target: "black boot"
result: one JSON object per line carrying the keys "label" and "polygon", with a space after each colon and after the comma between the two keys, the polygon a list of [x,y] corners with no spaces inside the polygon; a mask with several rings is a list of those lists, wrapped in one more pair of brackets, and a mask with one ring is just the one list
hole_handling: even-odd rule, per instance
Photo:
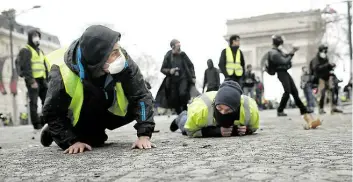
{"label": "black boot", "polygon": [[284,117],[288,115],[282,111],[283,112],[277,112],[277,116],[280,117]]}
{"label": "black boot", "polygon": [[170,126],[170,130],[173,132],[174,132],[179,129],[178,125],[176,124],[176,120],[174,119],[171,124]]}
{"label": "black boot", "polygon": [[43,128],[42,129],[40,137],[40,141],[41,143],[44,147],[48,147],[52,144],[53,140],[51,135],[49,131],[49,127],[48,124],[45,124]]}
{"label": "black boot", "polygon": [[325,109],[319,109],[319,114],[325,114],[327,113],[323,110]]}
{"label": "black boot", "polygon": [[331,110],[331,113],[343,113],[343,111],[339,109],[335,108]]}

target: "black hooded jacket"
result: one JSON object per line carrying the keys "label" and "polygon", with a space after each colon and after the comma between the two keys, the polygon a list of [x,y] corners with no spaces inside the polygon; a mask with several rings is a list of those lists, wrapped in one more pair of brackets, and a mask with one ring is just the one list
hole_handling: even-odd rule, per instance
{"label": "black hooded jacket", "polygon": [[210,64],[208,68],[205,71],[204,75],[203,90],[206,86],[209,88],[217,88],[221,85],[220,84],[219,70],[213,66],[213,64],[212,60],[209,60],[208,64]]}
{"label": "black hooded jacket", "polygon": [[277,72],[280,71],[286,71],[292,67],[292,63],[291,61],[294,55],[295,54],[287,54],[283,53],[280,49],[276,48],[274,48],[269,51],[270,57],[270,59],[275,67],[275,69]]}
{"label": "black hooded jacket", "polygon": [[[33,78],[31,64],[31,60],[32,56],[31,51],[27,48],[22,48],[19,53],[17,58],[19,63],[20,68],[22,72],[20,76],[23,76],[27,85],[30,85],[35,82],[35,79]],[[41,33],[38,30],[34,29],[28,32],[28,40],[27,44],[37,51],[38,54],[41,51],[39,47],[40,46],[35,45],[32,40],[33,35],[36,33],[41,37]]]}
{"label": "black hooded jacket", "polygon": [[[82,82],[84,89],[84,99],[78,123],[74,129],[68,116],[68,108],[72,98],[66,93],[65,88],[59,67],[55,65],[52,66],[49,76],[49,83],[47,95],[43,109],[44,120],[48,123],[50,132],[54,140],[61,148],[65,149],[76,142],[81,140],[76,133],[82,133],[83,131],[77,131],[77,125],[81,126],[82,130],[86,130],[85,125],[87,125],[87,129],[93,129],[88,127],[93,123],[94,127],[101,124],[108,114],[107,110],[112,104],[114,93],[114,86],[117,81],[121,82],[125,94],[129,102],[129,106],[127,116],[131,121],[136,119],[137,122],[134,127],[137,131],[138,136],[151,136],[155,126],[153,116],[153,99],[151,94],[146,87],[143,77],[137,65],[129,56],[124,49],[121,49],[127,60],[127,67],[121,72],[114,75],[104,75],[97,78],[90,74],[93,71],[97,71],[104,64],[118,39],[119,34],[111,30],[101,26],[94,26],[87,29],[81,38],[73,42],[65,54],[64,59],[67,66],[75,73],[79,75],[78,71],[76,67],[77,63],[76,59],[78,47],[81,47],[82,53],[82,62],[86,75]],[[112,76],[113,80],[109,84],[105,84],[106,78]],[[101,129],[95,128],[92,130],[102,130],[96,132],[104,132],[106,126],[102,126]],[[91,133],[92,137],[96,133]]]}
{"label": "black hooded jacket", "polygon": [[318,78],[322,79],[326,81],[329,80],[330,74],[330,73],[333,69],[333,66],[330,64],[328,59],[326,58],[324,59],[319,56],[319,53],[317,53],[316,57],[312,59],[312,60],[310,63],[310,69],[313,75],[314,75]]}
{"label": "black hooded jacket", "polygon": [[[227,61],[226,56],[226,49],[224,49],[221,53],[220,59],[219,62],[219,68],[224,75],[225,77],[229,77],[228,72],[227,74],[226,65]],[[241,56],[240,58],[240,62],[242,63],[240,63],[243,69],[243,73],[245,73],[245,62],[243,54],[241,50],[240,51]],[[235,60],[237,49],[238,51],[239,47],[231,47],[232,49],[232,51],[234,59]]]}

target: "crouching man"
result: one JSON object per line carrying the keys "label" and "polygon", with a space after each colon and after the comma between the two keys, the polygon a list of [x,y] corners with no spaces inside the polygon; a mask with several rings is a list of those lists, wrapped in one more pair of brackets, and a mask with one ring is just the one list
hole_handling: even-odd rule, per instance
{"label": "crouching man", "polygon": [[183,135],[187,135],[191,137],[224,137],[248,135],[253,133],[259,128],[259,114],[256,102],[251,98],[242,94],[241,88],[239,84],[233,81],[225,81],[220,87],[219,91],[215,91],[207,92],[196,98],[193,101],[188,107],[188,111],[183,112],[171,123],[170,130],[174,132],[178,129],[182,130]]}
{"label": "crouching man", "polygon": [[132,148],[148,149],[154,146],[150,140],[155,125],[153,117],[153,99],[151,94],[146,87],[143,77],[137,65],[119,45],[121,34],[103,26],[95,25],[88,28],[79,39],[73,42],[67,50],[61,49],[47,56],[51,65],[51,70],[49,76],[49,86],[43,109],[43,116],[46,124],[41,133],[41,142],[43,146],[49,146],[54,140],[58,146],[65,150],[65,153],[73,154],[89,150],[93,147],[103,145],[108,138],[105,132],[106,129],[112,130],[130,123],[135,120],[138,122],[133,126],[137,131],[137,139]]}

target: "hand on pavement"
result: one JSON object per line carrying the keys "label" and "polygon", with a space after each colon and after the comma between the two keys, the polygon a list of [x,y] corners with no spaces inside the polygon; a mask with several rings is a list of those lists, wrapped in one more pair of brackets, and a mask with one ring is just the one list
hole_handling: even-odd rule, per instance
{"label": "hand on pavement", "polygon": [[246,131],[247,127],[245,126],[238,126],[237,129],[239,136],[242,136],[246,134]]}
{"label": "hand on pavement", "polygon": [[221,127],[221,135],[224,137],[230,137],[232,134],[233,127],[227,128]]}
{"label": "hand on pavement", "polygon": [[67,149],[64,152],[64,154],[68,154],[66,153],[72,154],[83,153],[85,150],[86,149],[90,151],[92,150],[92,147],[89,145],[85,143],[80,142],[76,142],[76,143],[72,145]]}
{"label": "hand on pavement", "polygon": [[131,148],[132,149],[138,148],[139,149],[146,149],[155,148],[156,146],[156,145],[150,142],[150,138],[146,136],[140,136],[133,144]]}

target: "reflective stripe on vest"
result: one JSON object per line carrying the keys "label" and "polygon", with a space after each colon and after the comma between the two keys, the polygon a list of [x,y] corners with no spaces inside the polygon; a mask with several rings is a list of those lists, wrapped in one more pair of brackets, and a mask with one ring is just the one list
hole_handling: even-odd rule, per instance
{"label": "reflective stripe on vest", "polygon": [[249,97],[244,95],[242,96],[244,100],[243,106],[244,110],[245,118],[244,117],[245,123],[244,121],[245,126],[249,126],[250,124],[250,120],[251,118],[250,113],[249,98]]}
{"label": "reflective stripe on vest", "polygon": [[45,61],[45,57],[42,52],[43,51],[39,51],[39,55],[37,51],[33,49],[30,45],[26,45],[26,47],[31,53],[31,64],[32,74],[33,78],[46,78],[46,72]]}
{"label": "reflective stripe on vest", "polygon": [[[66,51],[66,49],[59,49],[48,55],[49,60],[50,64],[50,67],[55,64],[55,65],[59,66],[61,75],[64,83],[66,93],[71,97],[71,101],[69,107],[69,111],[72,112],[72,118],[70,118],[72,121],[72,125],[75,126],[79,120],[80,114],[82,107],[84,97],[83,90],[83,85],[78,75],[77,75],[65,64],[64,59],[64,54]],[[115,91],[116,92],[113,104],[108,110],[115,115],[123,117],[127,115],[128,102],[120,82],[116,82]]]}
{"label": "reflective stripe on vest", "polygon": [[238,47],[235,58],[235,63],[234,60],[233,53],[230,47],[227,47],[226,50],[226,64],[227,74],[230,76],[235,74],[237,76],[242,76],[243,74],[243,69],[241,65],[241,59],[240,61],[241,55],[240,50]]}
{"label": "reflective stripe on vest", "polygon": [[208,109],[207,121],[207,125],[209,126],[213,126],[214,124],[214,109],[212,105],[212,101],[206,94],[202,94],[200,97],[200,98],[206,105]]}

